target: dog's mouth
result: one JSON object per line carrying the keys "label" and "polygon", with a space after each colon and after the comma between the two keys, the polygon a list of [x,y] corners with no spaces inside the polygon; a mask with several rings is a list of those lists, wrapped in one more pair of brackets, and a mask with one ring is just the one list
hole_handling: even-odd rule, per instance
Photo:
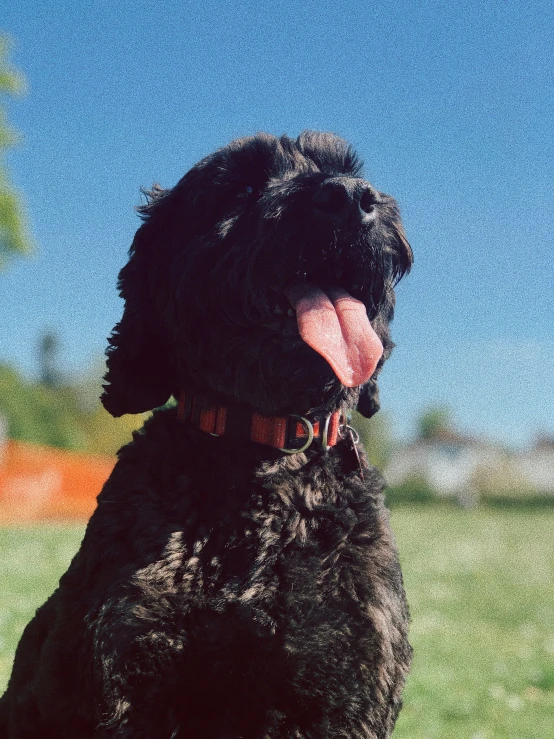
{"label": "dog's mouth", "polygon": [[369,321],[365,304],[351,295],[347,290],[339,286],[326,286],[324,289],[310,282],[297,280],[288,285],[277,299],[273,308],[274,322],[266,326],[278,330],[285,335],[298,336],[326,360],[342,384],[347,387],[355,387],[364,383],[372,376],[383,352],[382,343]]}
{"label": "dog's mouth", "polygon": [[265,303],[264,326],[296,342],[302,341],[324,358],[344,387],[357,387],[367,382],[374,373],[383,354],[383,345],[369,319],[378,313],[379,302],[382,297],[390,268],[385,247],[379,240],[379,234],[375,235],[366,228],[361,231],[340,233],[336,231],[330,240],[313,239],[299,251],[293,274],[282,274],[281,265],[276,265],[275,283],[269,288]]}
{"label": "dog's mouth", "polygon": [[383,347],[381,341],[370,323],[364,303],[353,297],[342,287],[335,286],[324,289],[307,282],[294,282],[284,292],[295,313],[299,333],[304,342],[325,358],[342,384],[347,387],[356,387],[366,382],[372,376],[383,353]]}

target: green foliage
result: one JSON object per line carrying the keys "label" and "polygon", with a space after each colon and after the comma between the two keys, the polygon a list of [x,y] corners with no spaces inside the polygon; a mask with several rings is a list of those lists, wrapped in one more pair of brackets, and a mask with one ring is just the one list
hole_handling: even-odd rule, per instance
{"label": "green foliage", "polygon": [[[13,369],[5,365],[0,365],[0,413],[7,421],[9,437],[14,439],[66,449],[113,455],[125,443],[130,442],[132,431],[142,425],[145,415],[126,416],[121,419],[113,419],[101,406],[98,399],[101,389],[100,377],[95,378],[94,391],[88,386],[92,379],[84,380],[83,387],[78,383],[53,386],[39,382],[32,382],[22,377]],[[87,391],[90,395],[94,392],[94,401],[83,402]]]}
{"label": "green foliage", "polygon": [[[423,476],[414,474],[398,485],[387,485],[385,492],[385,498],[388,507],[394,509],[400,506],[426,505],[435,507],[440,506],[449,508],[456,507],[468,507],[460,497],[448,496],[442,496],[432,489]],[[476,499],[472,504],[488,508],[513,509],[522,512],[535,509],[554,509],[554,495],[537,493],[531,490],[523,488],[513,488],[508,491],[498,494],[489,490],[480,491]]]}
{"label": "green foliage", "polygon": [[[392,524],[397,536],[412,619],[410,640],[414,648],[414,662],[404,696],[404,704],[393,739],[551,739],[554,710],[554,563],[554,510],[526,512],[479,510],[469,512],[447,507],[404,507],[392,513]],[[52,592],[82,538],[84,525],[0,529],[0,694],[7,681],[17,640],[38,605]]]}
{"label": "green foliage", "polygon": [[387,486],[385,493],[387,505],[391,507],[408,504],[423,504],[436,503],[439,501],[446,502],[452,506],[452,499],[439,499],[436,493],[430,487],[424,477],[416,475],[395,486]]}
{"label": "green foliage", "polygon": [[[28,252],[31,247],[31,240],[26,228],[26,221],[20,196],[10,185],[4,162],[4,151],[15,143],[17,139],[15,134],[8,125],[4,110],[0,107],[0,268],[4,265],[8,257],[14,254],[22,254]],[[11,67],[8,62],[9,41],[5,36],[0,36],[0,95],[14,95],[24,92],[25,84],[23,76]]]}
{"label": "green foliage", "polygon": [[417,432],[418,438],[427,440],[436,439],[443,437],[452,431],[452,415],[449,409],[442,406],[433,406],[422,413],[417,422]]}
{"label": "green foliage", "polygon": [[360,439],[365,449],[371,464],[382,470],[385,466],[389,458],[393,444],[389,419],[386,414],[381,411],[370,419],[366,419],[360,414],[356,412],[353,413],[351,423],[360,436]]}
{"label": "green foliage", "polygon": [[78,411],[77,399],[74,390],[69,387],[54,389],[39,383],[34,383],[24,380],[14,369],[0,364],[0,412],[7,420],[9,436],[15,439],[67,449],[82,449],[86,444],[82,420]]}

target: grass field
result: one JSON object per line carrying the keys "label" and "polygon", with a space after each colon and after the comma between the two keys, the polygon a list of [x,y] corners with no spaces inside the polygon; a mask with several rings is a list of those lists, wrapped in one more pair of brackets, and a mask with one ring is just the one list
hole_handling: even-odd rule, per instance
{"label": "grass field", "polygon": [[[405,692],[405,705],[394,735],[396,739],[551,739],[554,735],[554,510],[479,510],[468,512],[445,507],[396,508],[392,517],[402,556],[406,586],[413,616],[411,639],[415,652],[414,666]],[[7,681],[15,646],[25,623],[50,592],[78,546],[83,526],[50,526],[0,530],[0,691]]]}

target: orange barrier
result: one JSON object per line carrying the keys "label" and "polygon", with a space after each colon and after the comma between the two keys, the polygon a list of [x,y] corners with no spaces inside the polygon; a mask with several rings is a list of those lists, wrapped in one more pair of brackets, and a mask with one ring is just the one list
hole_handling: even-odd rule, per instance
{"label": "orange barrier", "polygon": [[0,523],[9,523],[58,519],[87,519],[94,510],[97,496],[113,468],[115,460],[112,458],[67,451],[10,440],[0,450]]}

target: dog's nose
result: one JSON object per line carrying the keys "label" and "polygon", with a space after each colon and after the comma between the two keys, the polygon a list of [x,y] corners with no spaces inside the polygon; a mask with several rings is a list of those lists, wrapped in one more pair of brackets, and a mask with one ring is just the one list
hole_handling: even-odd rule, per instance
{"label": "dog's nose", "polygon": [[328,178],[323,182],[313,197],[313,202],[316,213],[337,226],[342,226],[352,222],[359,224],[367,223],[372,220],[375,203],[379,203],[379,193],[367,182],[358,178],[340,177]]}

